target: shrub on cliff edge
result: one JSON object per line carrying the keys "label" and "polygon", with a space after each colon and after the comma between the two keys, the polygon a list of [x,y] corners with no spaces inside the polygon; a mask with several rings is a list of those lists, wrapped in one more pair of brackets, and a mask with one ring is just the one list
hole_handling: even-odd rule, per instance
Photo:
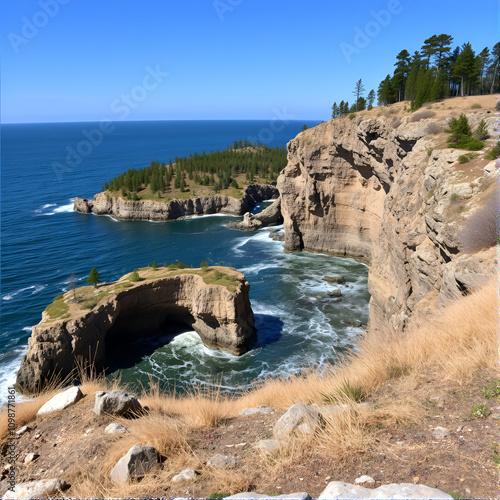
{"label": "shrub on cliff edge", "polygon": [[460,247],[463,252],[472,252],[492,247],[498,243],[498,217],[497,196],[492,196],[485,205],[469,217],[466,221],[459,237]]}

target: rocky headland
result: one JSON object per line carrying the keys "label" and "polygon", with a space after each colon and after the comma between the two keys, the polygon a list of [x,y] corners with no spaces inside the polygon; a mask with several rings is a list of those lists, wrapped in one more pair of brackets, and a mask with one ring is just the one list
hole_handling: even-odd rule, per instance
{"label": "rocky headland", "polygon": [[41,322],[33,327],[26,354],[17,375],[17,389],[24,393],[31,393],[40,389],[55,376],[62,380],[74,374],[77,367],[92,366],[98,373],[106,370],[110,353],[115,343],[153,335],[173,321],[187,325],[196,331],[207,346],[240,355],[246,352],[255,336],[254,318],[249,299],[249,285],[242,274],[232,269],[220,267],[206,269],[170,270],[164,268],[140,270],[141,281],[132,282],[129,275],[123,277],[115,283],[76,290],[76,304],[71,291],[60,297],[43,312]]}
{"label": "rocky headland", "polygon": [[256,230],[265,227],[278,225],[283,223],[283,218],[281,212],[281,200],[278,196],[278,199],[258,214],[245,213],[242,221],[238,222],[228,222],[227,227],[243,230]]}
{"label": "rocky headland", "polygon": [[[339,118],[302,132],[288,144],[288,164],[278,179],[285,233],[285,249],[292,251],[307,250],[355,258],[370,264],[369,282],[371,319],[389,319],[396,327],[403,326],[415,311],[424,312],[448,300],[477,289],[495,275],[495,249],[491,248],[473,253],[460,251],[459,236],[466,218],[495,195],[495,162],[484,159],[485,150],[477,152],[479,159],[462,165],[458,159],[468,151],[447,148],[445,131],[452,116],[459,116],[456,111],[450,112],[435,103],[436,111],[423,112],[432,117],[419,119],[417,113],[409,115],[400,106],[392,106],[387,114],[362,112],[353,119]],[[487,111],[469,111],[466,115],[473,130],[483,118],[491,136],[495,135],[496,118]],[[495,143],[493,139],[486,144],[491,148]]]}
{"label": "rocky headland", "polygon": [[267,184],[253,184],[246,187],[243,191],[242,197],[239,199],[224,195],[217,195],[203,196],[187,199],[173,199],[169,201],[141,200],[127,200],[120,196],[114,196],[107,192],[102,192],[95,195],[93,200],[75,197],[74,202],[74,210],[83,213],[93,213],[97,215],[109,215],[118,220],[142,220],[163,221],[172,220],[193,215],[203,215],[219,213],[225,213],[235,215],[242,215],[251,210],[258,202],[278,197],[278,191],[275,185]]}

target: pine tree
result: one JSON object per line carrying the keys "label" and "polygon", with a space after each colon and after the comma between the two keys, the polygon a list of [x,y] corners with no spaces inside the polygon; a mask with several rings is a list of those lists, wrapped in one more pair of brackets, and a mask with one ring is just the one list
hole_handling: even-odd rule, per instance
{"label": "pine tree", "polygon": [[491,52],[492,58],[492,62],[490,66],[490,71],[492,74],[492,81],[490,90],[490,94],[494,93],[495,86],[498,79],[499,68],[500,58],[500,42],[493,47]]}
{"label": "pine tree", "polygon": [[480,53],[478,57],[480,58],[480,69],[479,76],[481,84],[481,95],[485,94],[484,93],[484,78],[486,74],[486,71],[490,61],[490,56],[488,47],[485,47]]}
{"label": "pine tree", "polygon": [[461,97],[464,97],[464,87],[466,83],[472,79],[475,75],[477,68],[474,51],[472,49],[471,45],[468,41],[467,43],[463,44],[462,49],[455,62],[453,70],[454,75],[460,78],[460,89]]}
{"label": "pine tree", "polygon": [[361,79],[360,79],[355,83],[355,88],[352,93],[355,97],[355,110],[358,111],[358,102],[360,98],[364,95],[365,89]]}
{"label": "pine tree", "polygon": [[398,89],[398,102],[402,100],[405,96],[403,90],[405,87],[409,72],[410,68],[410,53],[406,50],[402,50],[396,57],[397,61],[395,64],[396,68],[394,72],[393,82]]}
{"label": "pine tree", "polygon": [[102,280],[100,280],[100,275],[96,269],[97,268],[93,267],[87,279],[87,282],[90,284],[94,284],[95,289],[96,288],[98,283]]}
{"label": "pine tree", "polygon": [[129,280],[133,282],[137,282],[141,280],[141,279],[137,270],[137,269],[134,268],[133,272],[130,274],[129,279]]}
{"label": "pine tree", "polygon": [[373,104],[375,99],[375,92],[372,88],[368,94],[368,110],[370,110],[373,108]]}

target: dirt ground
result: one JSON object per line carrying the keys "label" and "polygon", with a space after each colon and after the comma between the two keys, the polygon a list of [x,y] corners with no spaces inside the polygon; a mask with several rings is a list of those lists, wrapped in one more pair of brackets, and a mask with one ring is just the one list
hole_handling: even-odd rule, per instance
{"label": "dirt ground", "polygon": [[[218,427],[190,430],[187,435],[194,468],[201,472],[196,480],[176,485],[166,481],[148,482],[141,491],[141,496],[169,497],[184,496],[204,498],[215,494],[226,495],[249,490],[272,495],[304,491],[317,498],[330,480],[352,482],[363,473],[372,476],[376,482],[372,487],[393,483],[410,482],[436,487],[456,497],[491,498],[499,496],[498,467],[494,461],[500,457],[492,447],[499,440],[498,425],[500,402],[496,399],[486,399],[480,389],[492,382],[494,374],[480,376],[467,386],[450,387],[424,380],[417,383],[414,392],[414,400],[421,410],[413,423],[377,429],[373,447],[341,461],[325,453],[319,453],[312,447],[307,459],[289,463],[264,463],[251,445],[261,439],[272,438],[272,427],[284,412],[279,410],[272,414],[257,414],[230,418]],[[94,397],[90,394],[74,406],[60,413],[40,418],[30,424],[30,430],[18,439],[17,483],[54,477],[61,478],[75,485],[80,475],[105,459],[106,454],[115,441],[123,439],[123,434],[106,435],[104,428],[116,418],[109,416],[97,416],[92,412]],[[218,453],[237,459],[236,468],[225,471],[227,490],[221,489],[221,481],[207,473],[204,464],[209,458]],[[398,385],[385,385],[367,402],[371,405],[380,405],[385,401],[398,399]],[[474,417],[471,412],[476,404],[486,405],[491,413],[485,418]],[[442,439],[434,439],[432,429],[439,426],[449,429],[449,435]],[[28,466],[23,465],[25,455],[34,452],[40,456]],[[6,445],[1,448],[1,469],[6,465]],[[5,493],[7,485],[5,479],[0,485],[0,495]],[[169,468],[170,457],[165,457],[162,468]],[[64,495],[72,497],[71,487]]]}

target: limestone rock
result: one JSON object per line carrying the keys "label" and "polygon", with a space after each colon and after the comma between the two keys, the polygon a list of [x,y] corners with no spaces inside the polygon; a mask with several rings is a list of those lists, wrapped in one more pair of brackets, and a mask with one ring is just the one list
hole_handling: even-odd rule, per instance
{"label": "limestone rock", "polygon": [[80,388],[75,386],[68,389],[63,392],[58,394],[45,403],[42,407],[38,410],[37,415],[41,416],[52,412],[62,410],[71,406],[77,402],[83,397],[83,393],[81,392]]}
{"label": "limestone rock", "polygon": [[263,499],[277,499],[300,500],[309,500],[312,498],[305,492],[300,492],[296,493],[284,494],[276,496],[272,496],[251,492],[246,493],[240,493],[226,497],[226,499],[256,499],[254,500]]}
{"label": "limestone rock", "polygon": [[191,468],[187,468],[182,471],[178,474],[172,478],[172,483],[180,483],[188,481],[193,480],[196,478],[197,474],[195,470]]}
{"label": "limestone rock", "polygon": [[159,463],[158,452],[153,446],[133,446],[128,452],[128,453],[119,460],[112,470],[110,476],[112,482],[116,484],[123,484],[130,480],[142,477],[154,468]]}
{"label": "limestone rock", "polygon": [[265,454],[273,454],[278,448],[278,442],[274,439],[264,439],[266,440],[260,440],[258,441],[254,444],[254,448],[261,452]]}
{"label": "limestone rock", "polygon": [[8,490],[3,497],[3,499],[35,499],[58,494],[70,487],[66,482],[60,479],[46,479],[44,480],[27,482],[17,484],[12,491]]}
{"label": "limestone rock", "polygon": [[111,423],[105,428],[104,432],[107,434],[125,433],[127,430],[124,426],[119,423]]}
{"label": "limestone rock", "polygon": [[99,215],[108,215],[121,220],[154,220],[161,221],[172,220],[187,216],[220,213],[226,213],[240,215],[252,209],[258,202],[279,196],[275,185],[250,185],[245,188],[241,199],[221,195],[205,196],[185,200],[177,199],[166,202],[150,200],[140,200],[136,201],[126,200],[121,197],[114,197],[104,192],[96,194],[93,201],[75,197],[74,202],[74,210],[85,213],[92,212]]}
{"label": "limestone rock", "polygon": [[423,485],[417,485],[408,483],[384,485],[374,489],[370,489],[364,487],[343,482],[333,481],[328,484],[326,488],[320,495],[317,500],[348,499],[362,498],[367,499],[371,498],[396,499],[452,499],[453,497],[445,493],[440,490]]}
{"label": "limestone rock", "polygon": [[239,414],[242,416],[250,415],[258,413],[270,414],[274,414],[274,410],[271,408],[264,405],[260,405],[262,406],[251,408],[247,408],[242,410]]}
{"label": "limestone rock", "polygon": [[373,484],[376,482],[375,481],[371,476],[365,475],[363,475],[355,479],[354,483],[357,485],[368,484]]}
{"label": "limestone rock", "polygon": [[237,466],[237,461],[235,458],[222,455],[223,454],[216,454],[208,460],[207,465],[209,466],[221,468],[231,468]]}
{"label": "limestone rock", "polygon": [[32,393],[48,382],[55,372],[62,378],[71,374],[79,362],[92,364],[98,374],[108,368],[109,344],[120,339],[130,340],[155,335],[164,324],[170,320],[182,322],[195,330],[208,347],[225,350],[237,356],[247,352],[256,335],[254,320],[249,298],[249,284],[241,273],[225,267],[214,267],[218,270],[235,277],[236,290],[230,291],[226,286],[205,283],[201,275],[188,273],[169,276],[137,283],[127,288],[120,288],[104,298],[92,310],[82,310],[68,319],[50,320],[45,312],[39,324],[33,327],[27,350],[17,375],[17,389],[23,393]]}
{"label": "limestone rock", "polygon": [[333,298],[337,298],[342,296],[342,294],[341,290],[337,289],[335,289],[327,292],[328,296]]}
{"label": "limestone rock", "polygon": [[434,439],[438,439],[439,440],[443,439],[448,436],[450,432],[449,429],[439,426],[432,429],[432,435]]}
{"label": "limestone rock", "polygon": [[94,413],[98,415],[105,414],[115,415],[119,416],[127,414],[139,414],[143,412],[142,406],[135,395],[122,390],[116,390],[114,391],[100,391],[96,392],[95,397]]}
{"label": "limestone rock", "polygon": [[25,425],[16,431],[16,435],[21,436],[25,433],[32,429],[27,425]]}
{"label": "limestone rock", "polygon": [[255,230],[272,225],[282,224],[281,205],[281,201],[279,197],[275,202],[258,214],[252,214],[248,212],[244,216],[243,221],[234,223],[228,223],[227,226],[242,230]]}
{"label": "limestone rock", "polygon": [[298,403],[289,408],[289,410],[275,423],[273,430],[273,434],[276,440],[279,441],[285,440],[294,434],[314,434],[321,423],[322,418],[317,407],[309,406],[302,403]]}

